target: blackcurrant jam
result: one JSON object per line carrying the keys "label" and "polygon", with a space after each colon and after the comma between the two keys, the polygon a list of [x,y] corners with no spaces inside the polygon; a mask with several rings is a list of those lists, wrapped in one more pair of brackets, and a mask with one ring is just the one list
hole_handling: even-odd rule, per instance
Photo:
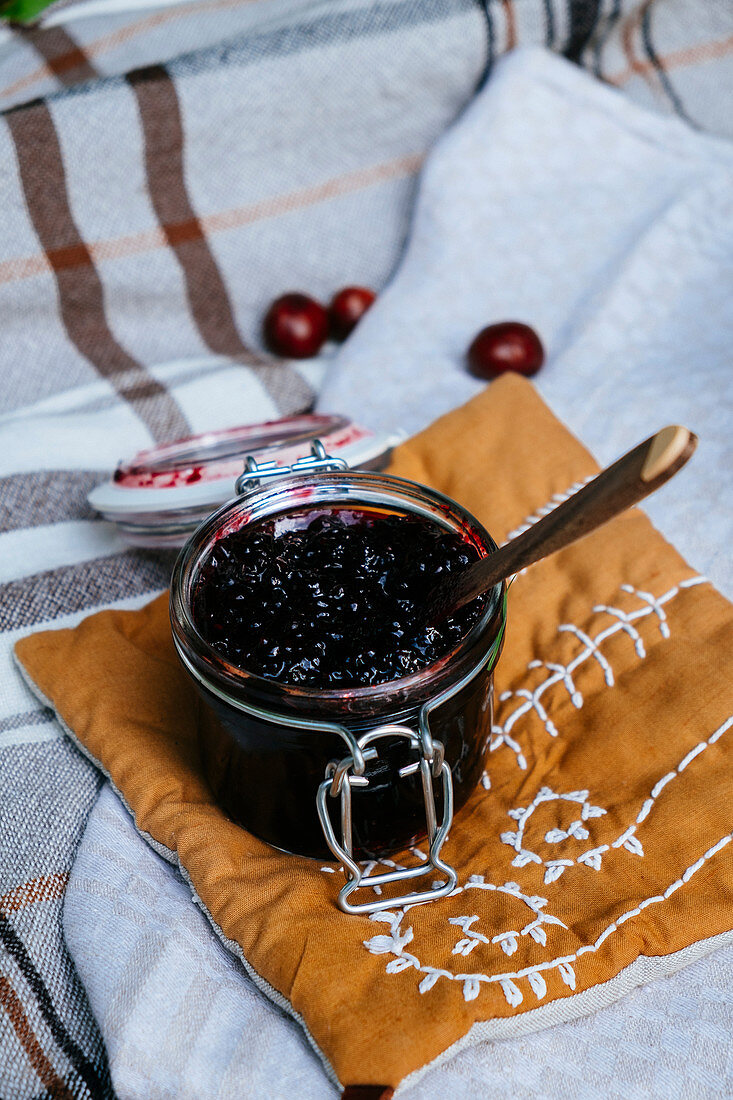
{"label": "blackcurrant jam", "polygon": [[266,678],[321,689],[378,684],[416,673],[448,654],[481,615],[483,600],[478,600],[436,626],[425,618],[425,600],[431,586],[451,572],[460,572],[480,556],[476,547],[465,538],[419,516],[384,514],[376,510],[330,508],[317,514],[302,509],[246,527],[217,541],[203,562],[193,604],[194,619],[204,639],[229,662]]}
{"label": "blackcurrant jam", "polygon": [[[411,482],[368,472],[347,471],[276,480],[222,507],[188,541],[176,563],[171,590],[171,619],[176,649],[205,701],[199,726],[202,762],[217,801],[234,821],[277,848],[330,860],[315,799],[329,764],[349,756],[348,742],[387,724],[418,730],[429,715],[430,734],[442,743],[452,775],[455,809],[459,810],[481,778],[491,735],[494,667],[501,649],[505,620],[505,590],[501,585],[436,628],[425,619],[424,599],[439,576],[461,570],[496,547],[479,522],[452,500]],[[386,856],[421,840],[426,832],[425,794],[415,767],[418,755],[407,740],[380,740],[378,757],[366,764],[366,785],[352,788],[353,850],[357,857]],[[440,820],[442,794],[435,786],[436,811]],[[338,801],[334,800],[332,822],[338,818]]]}

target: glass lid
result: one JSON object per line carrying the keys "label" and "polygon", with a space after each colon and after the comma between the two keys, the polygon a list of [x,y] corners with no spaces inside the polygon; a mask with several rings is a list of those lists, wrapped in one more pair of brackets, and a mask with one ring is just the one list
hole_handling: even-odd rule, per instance
{"label": "glass lid", "polygon": [[145,450],[119,463],[112,478],[91,491],[88,498],[91,506],[106,519],[115,523],[127,541],[144,546],[181,546],[194,529],[216,508],[235,495],[235,483],[243,471],[246,458],[251,455],[257,463],[272,462],[285,467],[310,454],[314,438],[321,440],[328,454],[345,460],[349,467],[379,468],[386,463],[390,450],[403,436],[396,434],[377,434],[339,415],[307,414],[200,434]]}

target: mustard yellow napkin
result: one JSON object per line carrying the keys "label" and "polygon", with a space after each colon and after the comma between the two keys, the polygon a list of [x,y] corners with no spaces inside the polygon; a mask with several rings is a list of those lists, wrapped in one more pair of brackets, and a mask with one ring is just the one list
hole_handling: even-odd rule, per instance
{"label": "mustard yellow napkin", "polygon": [[[642,981],[668,973],[725,939],[733,926],[732,691],[733,616],[730,605],[669,546],[639,511],[629,512],[593,536],[525,572],[510,588],[507,642],[497,673],[499,706],[485,779],[456,820],[444,853],[459,872],[459,887],[449,899],[405,911],[387,910],[370,918],[343,915],[334,904],[342,879],[335,867],[281,854],[234,826],[215,805],[202,774],[197,745],[199,700],[173,653],[164,596],[138,612],[100,612],[73,630],[46,631],[18,642],[17,655],[28,675],[84,749],[106,772],[134,815],[138,829],[183,869],[214,922],[266,991],[296,1015],[340,1083],[393,1086],[466,1035],[507,1036],[593,1011]],[[396,450],[392,471],[449,493],[476,514],[499,541],[537,517],[597,470],[593,459],[550,413],[528,382],[508,377]]]}

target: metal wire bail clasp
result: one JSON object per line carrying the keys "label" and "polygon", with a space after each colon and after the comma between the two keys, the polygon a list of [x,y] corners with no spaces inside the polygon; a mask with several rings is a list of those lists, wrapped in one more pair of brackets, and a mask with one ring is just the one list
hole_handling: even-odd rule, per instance
{"label": "metal wire bail clasp", "polygon": [[291,474],[308,473],[318,470],[341,470],[349,468],[345,459],[328,455],[321,440],[313,439],[311,445],[311,454],[299,459],[291,465],[280,465],[273,461],[269,461],[258,463],[252,455],[247,456],[244,470],[235,483],[236,494],[241,495],[253,489],[264,479]]}
{"label": "metal wire bail clasp", "polygon": [[[344,912],[353,914],[373,912],[384,908],[388,904],[390,908],[430,901],[446,896],[454,889],[458,878],[455,870],[440,859],[440,851],[451,825],[453,814],[453,791],[451,770],[444,758],[444,745],[439,741],[433,740],[425,725],[418,734],[408,727],[397,725],[384,725],[353,739],[352,754],[337,762],[331,761],[326,769],[326,777],[319,787],[317,798],[317,810],[325,838],[331,851],[350,876],[338,895],[338,905]],[[419,760],[400,769],[399,775],[404,778],[419,771],[422,782],[429,847],[429,853],[426,859],[411,867],[378,874],[366,874],[353,857],[351,787],[365,787],[369,785],[364,762],[378,758],[377,749],[369,747],[372,743],[385,738],[404,738],[421,754]],[[357,889],[424,876],[432,872],[439,872],[446,880],[430,889],[397,897],[353,904],[347,899]],[[329,797],[340,797],[341,821],[341,843],[337,838],[329,815],[327,801]],[[442,778],[443,804],[443,818],[441,824],[437,824],[433,783],[433,779]]]}

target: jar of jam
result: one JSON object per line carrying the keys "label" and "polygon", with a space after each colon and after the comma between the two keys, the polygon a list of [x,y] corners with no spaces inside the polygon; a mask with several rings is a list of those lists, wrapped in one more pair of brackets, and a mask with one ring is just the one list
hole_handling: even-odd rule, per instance
{"label": "jar of jam", "polygon": [[[218,803],[234,821],[273,846],[294,854],[340,860],[349,875],[338,902],[346,912],[366,912],[385,906],[384,898],[356,904],[347,899],[358,887],[430,875],[430,888],[389,900],[391,905],[442,897],[455,887],[456,875],[439,857],[454,811],[460,809],[481,778],[492,730],[493,672],[503,644],[507,595],[503,583],[467,609],[463,620],[428,630],[424,650],[394,649],[418,586],[427,596],[437,571],[490,554],[497,546],[479,522],[453,500],[417,484],[385,474],[348,469],[314,441],[312,456],[285,468],[250,460],[237,485],[238,496],[211,515],[189,538],[176,563],[171,586],[171,621],[175,646],[203,701],[199,743],[206,774]],[[428,837],[426,860],[408,868],[365,875],[359,859],[381,859]],[[354,639],[374,615],[375,624],[370,648],[362,653]],[[317,612],[298,619],[301,591]],[[343,612],[353,617],[335,633],[334,623]],[[326,588],[339,603],[337,613],[323,597]]]}

